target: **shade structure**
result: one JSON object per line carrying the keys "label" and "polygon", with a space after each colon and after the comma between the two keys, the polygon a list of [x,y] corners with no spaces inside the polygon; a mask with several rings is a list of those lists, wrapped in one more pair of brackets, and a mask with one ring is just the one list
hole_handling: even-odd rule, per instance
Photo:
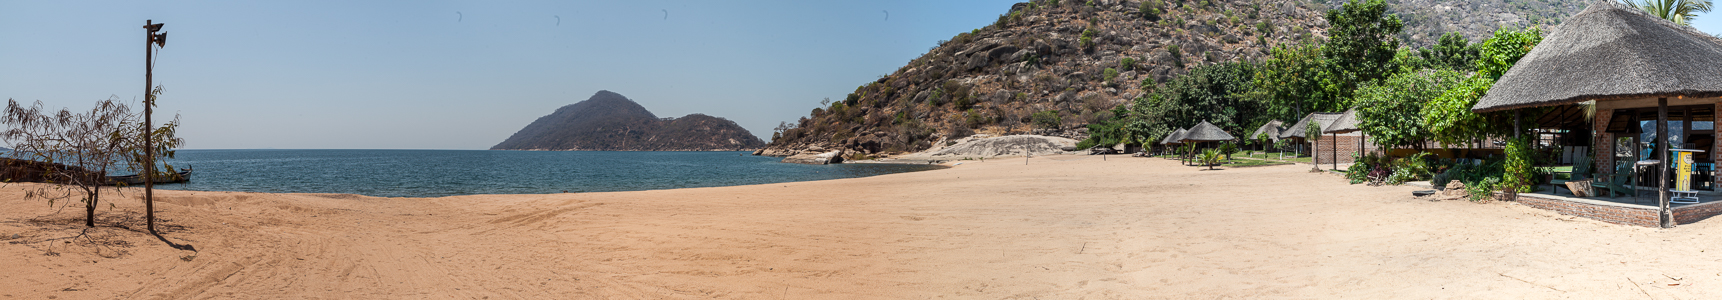
{"label": "shade structure", "polygon": [[1568,104],[1593,100],[1722,96],[1722,40],[1650,15],[1638,9],[1613,1],[1597,1],[1579,13],[1568,18],[1503,75],[1471,109],[1477,113],[1522,108]]}
{"label": "shade structure", "polygon": [[1306,138],[1306,128],[1309,126],[1315,126],[1318,128],[1324,128],[1339,117],[1342,113],[1321,112],[1308,114],[1298,122],[1291,126],[1284,128],[1279,137],[1283,139],[1290,138]]}
{"label": "shade structure", "polygon": [[1181,139],[1185,141],[1196,142],[1221,141],[1226,141],[1235,140],[1236,138],[1218,127],[1206,121],[1203,121],[1187,131]]}
{"label": "shade structure", "polygon": [[1177,129],[1171,133],[1161,140],[1160,144],[1178,144],[1182,143],[1181,136],[1187,131],[1184,129]]}
{"label": "shade structure", "polygon": [[1322,128],[1322,133],[1335,134],[1341,134],[1353,132],[1362,130],[1357,126],[1359,125],[1356,116],[1356,109],[1353,108],[1342,113],[1331,122]]}
{"label": "shade structure", "polygon": [[1273,120],[1264,124],[1248,136],[1249,139],[1254,139],[1265,134],[1272,142],[1278,142],[1283,122],[1279,120]]}

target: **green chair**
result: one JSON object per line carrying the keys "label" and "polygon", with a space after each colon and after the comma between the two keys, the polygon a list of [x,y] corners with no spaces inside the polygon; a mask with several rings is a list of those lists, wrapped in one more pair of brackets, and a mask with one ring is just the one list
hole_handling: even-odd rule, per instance
{"label": "green chair", "polygon": [[[1559,189],[1564,187],[1563,185],[1569,182],[1581,181],[1595,177],[1590,169],[1591,159],[1588,155],[1574,157],[1572,168],[1568,173],[1570,179],[1562,180],[1555,178],[1555,174],[1551,171],[1550,178],[1551,192],[1558,193]],[[1584,191],[1586,195],[1595,195],[1594,188]],[[1576,195],[1581,193],[1573,192]]]}
{"label": "green chair", "polygon": [[1637,185],[1634,169],[1634,162],[1623,161],[1617,163],[1614,173],[1607,176],[1608,181],[1602,185],[1610,190],[1609,197],[1618,197],[1615,195],[1622,194],[1636,196],[1636,192],[1633,187]]}

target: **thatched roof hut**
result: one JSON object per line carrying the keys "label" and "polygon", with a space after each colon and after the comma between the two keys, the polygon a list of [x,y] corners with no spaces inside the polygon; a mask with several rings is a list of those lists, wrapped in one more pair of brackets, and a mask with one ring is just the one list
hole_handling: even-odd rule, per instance
{"label": "thatched roof hut", "polygon": [[1273,120],[1266,123],[1246,137],[1254,140],[1258,136],[1264,135],[1273,142],[1278,142],[1281,131],[1282,130],[1283,122],[1279,120]]}
{"label": "thatched roof hut", "polygon": [[1171,133],[1161,140],[1160,144],[1182,144],[1182,137],[1186,131],[1185,129],[1177,129]]}
{"label": "thatched roof hut", "polygon": [[1693,97],[1722,97],[1722,41],[1693,29],[1654,17],[1638,9],[1612,1],[1599,1],[1567,19],[1502,76],[1471,110],[1478,112],[1489,112],[1520,108],[1570,104],[1592,100]]}
{"label": "thatched roof hut", "polygon": [[1343,134],[1362,130],[1358,126],[1359,124],[1356,115],[1356,109],[1354,108],[1346,111],[1336,118],[1329,124],[1323,127],[1322,133],[1335,134]]}
{"label": "thatched roof hut", "polygon": [[[1689,128],[1671,137],[1670,121],[1679,121],[1684,128],[1697,121],[1717,121],[1714,112],[1722,97],[1722,40],[1650,15],[1634,7],[1612,1],[1599,1],[1567,19],[1506,72],[1472,108],[1474,112],[1489,112],[1548,106],[1563,106],[1592,100],[1599,116],[1627,115],[1632,122],[1655,120],[1656,133],[1648,141],[1684,140]],[[1668,180],[1651,180],[1657,184],[1661,227],[1672,227],[1675,221],[1671,213]],[[1652,162],[1661,176],[1668,176],[1672,161],[1668,159],[1670,142],[1651,142],[1654,146]],[[1611,128],[1594,133],[1597,154],[1614,152],[1614,137],[1607,134],[1629,132]],[[1613,117],[1596,117],[1592,125],[1605,127]],[[1600,167],[1613,164],[1613,156],[1603,155],[1597,163]],[[1642,144],[1637,134],[1625,134],[1631,145]],[[1695,117],[1708,110],[1708,119]],[[1713,155],[1698,162],[1715,161]],[[1712,145],[1704,151],[1722,150]],[[1628,146],[1630,151],[1639,151],[1638,146]]]}
{"label": "thatched roof hut", "polygon": [[1218,127],[1206,121],[1203,121],[1186,132],[1181,139],[1185,141],[1201,142],[1212,141],[1226,141],[1235,140],[1236,138]]}
{"label": "thatched roof hut", "polygon": [[1341,113],[1335,113],[1322,112],[1318,113],[1311,113],[1293,125],[1288,127],[1281,131],[1280,139],[1295,138],[1309,138],[1305,136],[1307,126],[1315,126],[1318,128],[1324,128],[1338,118]]}

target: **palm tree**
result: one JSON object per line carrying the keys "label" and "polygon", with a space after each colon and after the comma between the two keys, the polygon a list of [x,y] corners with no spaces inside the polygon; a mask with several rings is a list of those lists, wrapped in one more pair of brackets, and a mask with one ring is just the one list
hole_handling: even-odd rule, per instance
{"label": "palm tree", "polygon": [[1634,2],[1634,0],[1620,0],[1625,3],[1631,5],[1660,18],[1665,19],[1680,25],[1691,26],[1688,22],[1695,18],[1697,13],[1707,13],[1711,11],[1712,4],[1711,0],[1643,0],[1643,2]]}

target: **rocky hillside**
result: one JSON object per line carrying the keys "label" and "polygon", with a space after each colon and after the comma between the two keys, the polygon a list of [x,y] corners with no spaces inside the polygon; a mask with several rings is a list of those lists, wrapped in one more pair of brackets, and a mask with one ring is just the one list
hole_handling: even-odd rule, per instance
{"label": "rocky hillside", "polygon": [[1083,125],[1109,117],[1113,108],[1145,92],[1143,88],[1182,74],[1198,64],[1243,60],[1260,60],[1272,45],[1325,37],[1326,22],[1314,4],[1298,1],[1199,0],[1138,2],[1113,0],[1071,1],[1038,0],[1014,5],[992,25],[957,35],[892,73],[863,85],[842,100],[814,109],[809,116],[779,127],[770,145],[760,154],[782,156],[804,153],[812,149],[848,149],[852,156],[912,152],[926,149],[940,141],[981,133],[997,135],[1032,133],[1084,138]]}
{"label": "rocky hillside", "polygon": [[582,150],[605,151],[673,151],[754,150],[764,146],[764,142],[735,123],[726,119],[700,114],[692,114],[679,118],[659,118],[638,104],[619,94],[608,91],[600,91],[587,100],[559,108],[553,113],[538,119],[491,149],[496,150]]}
{"label": "rocky hillside", "polygon": [[[1422,48],[1435,43],[1442,34],[1455,31],[1462,33],[1473,42],[1479,42],[1488,38],[1498,28],[1503,26],[1520,27],[1543,25],[1545,29],[1571,15],[1583,10],[1590,0],[1388,0],[1389,11],[1399,15],[1405,26],[1400,35],[1405,45]],[[1341,2],[1331,2],[1335,5]]]}

